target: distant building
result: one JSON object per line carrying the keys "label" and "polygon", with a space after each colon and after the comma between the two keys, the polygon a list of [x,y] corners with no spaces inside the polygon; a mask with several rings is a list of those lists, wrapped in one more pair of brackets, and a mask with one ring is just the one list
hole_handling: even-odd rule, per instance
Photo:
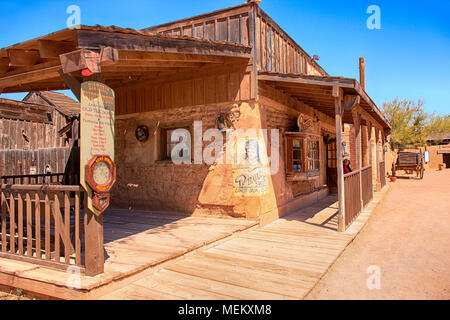
{"label": "distant building", "polygon": [[429,160],[428,167],[432,169],[438,169],[440,164],[445,166],[446,168],[450,168],[450,132],[448,133],[436,134],[432,135],[427,138],[427,145],[426,149],[429,153]]}
{"label": "distant building", "polygon": [[21,101],[0,98],[0,176],[25,175],[51,173],[62,173],[66,171],[71,151],[72,133],[72,122],[79,117],[80,104],[64,94],[48,91],[43,92],[31,92]]}

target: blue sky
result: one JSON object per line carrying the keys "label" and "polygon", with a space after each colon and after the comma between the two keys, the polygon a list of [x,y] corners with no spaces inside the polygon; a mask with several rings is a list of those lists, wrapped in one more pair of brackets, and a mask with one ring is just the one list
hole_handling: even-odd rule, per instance
{"label": "blue sky", "polygon": [[[320,65],[331,75],[359,78],[358,65],[358,58],[364,55],[366,63],[366,90],[380,108],[382,102],[390,100],[397,96],[401,99],[424,99],[426,111],[450,114],[450,18],[450,1],[446,0],[413,1],[343,0],[339,1],[323,0],[262,0],[261,7],[301,46],[311,55],[316,54],[320,56]],[[213,1],[183,0],[158,1],[154,0],[129,0],[125,1],[85,0],[80,1],[42,0],[27,1],[21,0],[7,0],[2,2],[0,14],[0,26],[2,33],[0,40],[0,48],[65,28],[67,17],[66,8],[73,3],[81,8],[81,23],[89,25],[114,25],[139,29],[243,3],[245,0],[217,0]],[[381,10],[381,30],[369,30],[366,26],[366,21],[369,16],[366,12],[369,5],[378,5]],[[20,100],[23,94],[1,96]]]}

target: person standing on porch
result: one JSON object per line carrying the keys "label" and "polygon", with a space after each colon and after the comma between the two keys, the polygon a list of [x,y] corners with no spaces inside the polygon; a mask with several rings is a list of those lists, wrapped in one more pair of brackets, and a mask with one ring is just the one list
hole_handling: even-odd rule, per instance
{"label": "person standing on porch", "polygon": [[352,172],[352,170],[350,166],[350,160],[348,159],[344,159],[343,164],[343,168],[344,174],[346,174]]}

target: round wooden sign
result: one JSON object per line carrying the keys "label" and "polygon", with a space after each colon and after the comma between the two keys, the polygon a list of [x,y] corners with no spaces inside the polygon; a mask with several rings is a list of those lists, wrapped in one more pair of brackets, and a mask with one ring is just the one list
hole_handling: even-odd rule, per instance
{"label": "round wooden sign", "polygon": [[116,167],[114,163],[111,158],[107,155],[95,155],[86,165],[86,181],[90,188],[91,187],[94,192],[99,193],[105,193],[109,192],[114,183],[116,179]]}

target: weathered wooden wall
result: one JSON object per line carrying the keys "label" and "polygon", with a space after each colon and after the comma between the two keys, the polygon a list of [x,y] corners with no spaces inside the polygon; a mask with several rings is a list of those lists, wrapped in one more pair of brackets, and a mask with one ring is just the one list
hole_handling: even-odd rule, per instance
{"label": "weathered wooden wall", "polygon": [[256,21],[256,37],[257,61],[258,71],[273,72],[285,74],[327,75],[321,68],[314,64],[308,54],[283,30],[266,14],[258,7]]}
{"label": "weathered wooden wall", "polygon": [[249,12],[251,10],[249,5],[245,5],[227,10],[222,10],[203,15],[158,26],[145,29],[143,30],[160,33],[168,35],[189,36],[207,40],[222,41],[245,45],[251,45],[250,25],[251,21]]}
{"label": "weathered wooden wall", "polygon": [[51,173],[72,173],[79,170],[79,162],[76,158],[80,155],[77,147],[72,150],[68,147],[61,147],[59,148],[43,148],[35,150],[0,150],[0,176],[23,175],[31,174],[30,170],[31,166],[36,168],[36,174],[44,174],[46,166],[49,165],[51,169]]}
{"label": "weathered wooden wall", "polygon": [[13,101],[3,101],[0,105],[0,175],[23,175],[30,174],[30,168],[35,166],[37,174],[43,174],[46,166],[49,165],[52,173],[60,173],[65,172],[67,163],[70,156],[69,141],[57,132],[67,124],[66,117],[52,107],[47,107],[44,105],[37,105]]}
{"label": "weathered wooden wall", "polygon": [[66,142],[64,138],[59,136],[58,131],[65,125],[65,121],[61,115],[55,115],[54,118],[55,123],[49,123],[25,121],[18,119],[13,119],[1,118],[0,114],[0,150],[33,150],[43,148],[53,148],[66,146]]}
{"label": "weathered wooden wall", "polygon": [[116,115],[121,115],[189,106],[202,105],[227,102],[245,101],[250,99],[252,84],[250,73],[244,70],[218,73],[214,73],[209,76],[197,77],[193,74],[191,79],[183,80],[177,80],[165,83],[143,84],[131,87],[126,86],[115,89],[116,95]]}
{"label": "weathered wooden wall", "polygon": [[207,14],[146,29],[145,30],[171,35],[180,35],[191,36],[203,39],[228,42],[246,45],[254,47],[255,58],[258,71],[273,72],[284,74],[327,75],[325,71],[316,63],[312,61],[311,57],[272,19],[261,9],[257,6],[248,4]]}

